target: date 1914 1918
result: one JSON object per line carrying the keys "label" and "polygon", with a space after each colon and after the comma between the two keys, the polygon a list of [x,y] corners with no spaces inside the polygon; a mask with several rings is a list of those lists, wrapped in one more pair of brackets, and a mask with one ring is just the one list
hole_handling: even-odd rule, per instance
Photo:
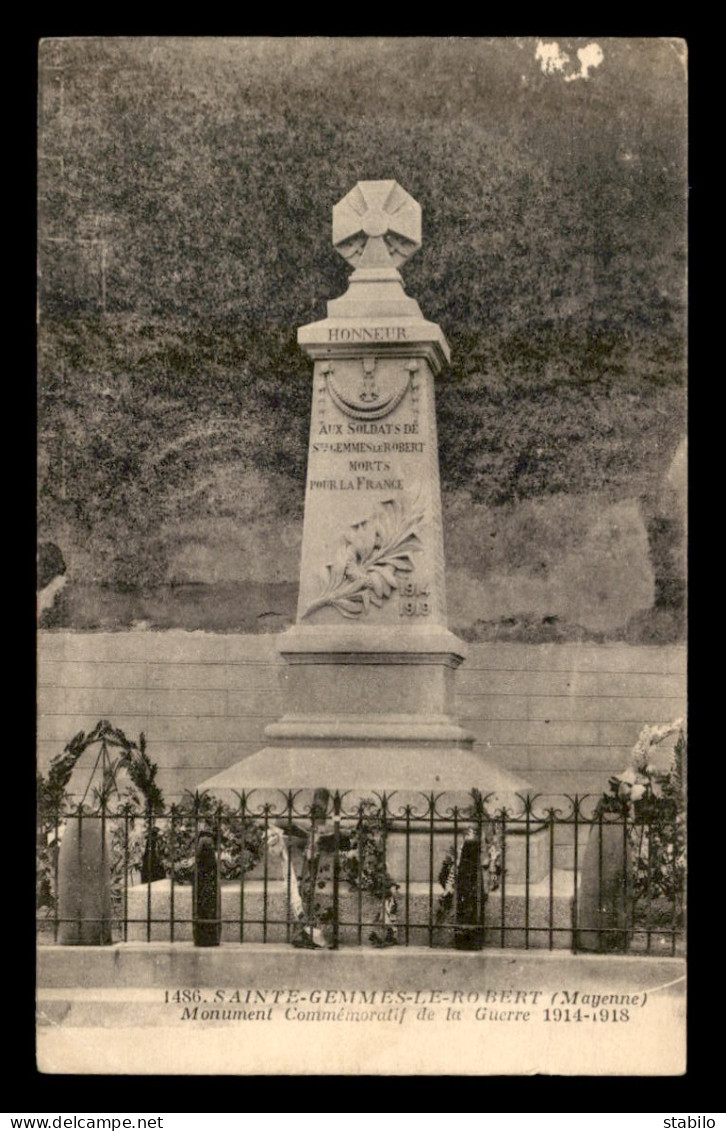
{"label": "date 1914 1918", "polygon": [[551,1009],[547,1008],[543,1009],[543,1018],[545,1022],[577,1022],[588,1021],[606,1023],[628,1022],[631,1014],[627,1008],[601,1008],[586,1012],[579,1008],[572,1009],[556,1007]]}

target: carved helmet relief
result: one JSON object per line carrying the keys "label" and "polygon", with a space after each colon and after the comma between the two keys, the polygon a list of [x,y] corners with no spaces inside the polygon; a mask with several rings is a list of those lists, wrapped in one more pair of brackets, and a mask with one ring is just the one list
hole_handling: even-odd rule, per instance
{"label": "carved helmet relief", "polygon": [[[384,613],[373,621],[389,623],[391,614],[430,615],[429,578],[416,576],[422,566],[431,568],[429,548],[421,539],[429,514],[425,451],[429,436],[419,432],[423,365],[417,339],[406,336],[423,321],[418,305],[405,294],[398,269],[421,247],[421,207],[395,180],[361,181],[333,209],[333,246],[354,269],[347,294],[329,303],[323,341],[331,347],[317,355],[318,437],[400,433],[407,438],[389,448],[395,455],[390,464],[383,460],[343,464],[339,457],[346,445],[321,440],[311,448],[311,514],[326,516],[323,525],[340,522],[338,540],[318,547],[324,564],[317,589],[315,568],[305,576],[313,583],[305,597],[301,620],[327,607],[346,619],[360,619],[380,608]],[[358,512],[340,508],[342,490],[377,492]],[[374,423],[402,408],[406,418],[382,424]],[[388,478],[370,479],[357,471],[387,474]],[[408,485],[419,484],[418,495],[404,489],[404,479]],[[335,496],[317,494],[330,490]]]}

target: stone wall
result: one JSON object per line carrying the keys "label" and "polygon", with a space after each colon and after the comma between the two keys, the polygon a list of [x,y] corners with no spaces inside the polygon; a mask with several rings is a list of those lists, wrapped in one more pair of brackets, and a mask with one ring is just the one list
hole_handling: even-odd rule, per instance
{"label": "stone wall", "polygon": [[[100,718],[107,718],[132,738],[145,731],[150,757],[160,765],[160,783],[168,802],[221,769],[264,746],[263,728],[285,711],[279,687],[276,636],[176,632],[82,633],[40,631],[38,642],[38,759],[41,772],[79,729],[90,729]],[[460,719],[477,737],[477,746],[487,757],[520,774],[538,790],[550,792],[599,791],[606,787],[609,774],[622,769],[642,725],[667,722],[686,712],[685,648],[679,645],[655,646],[572,644],[479,643],[470,645],[469,657],[457,674],[457,708]]]}

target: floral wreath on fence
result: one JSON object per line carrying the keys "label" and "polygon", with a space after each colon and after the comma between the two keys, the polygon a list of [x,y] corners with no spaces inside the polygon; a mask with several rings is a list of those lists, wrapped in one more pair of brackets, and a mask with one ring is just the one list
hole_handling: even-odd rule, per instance
{"label": "floral wreath on fence", "polygon": [[[172,876],[178,883],[191,883],[194,876],[196,844],[200,832],[211,832],[218,844],[221,879],[235,879],[255,866],[263,852],[263,831],[251,821],[241,830],[238,812],[206,793],[186,791],[180,802],[167,810],[162,790],[157,783],[158,765],[147,756],[145,735],[141,733],[137,743],[103,719],[89,733],[79,732],[66,746],[63,753],[52,759],[47,777],[39,774],[37,792],[36,904],[51,918],[56,906],[55,876],[60,844],[68,817],[104,813],[112,823],[109,854],[114,903],[119,909],[124,875],[131,875],[143,883]],[[100,750],[81,801],[76,803],[67,789],[82,753],[96,744]],[[91,803],[87,799],[95,771],[101,766],[101,785],[93,788]],[[158,818],[169,815],[163,829]],[[122,782],[121,771],[127,774],[128,782]],[[119,804],[112,810],[109,805],[113,799]],[[112,757],[110,751],[120,751]]]}
{"label": "floral wreath on fence", "polygon": [[462,874],[462,862],[468,845],[473,841],[480,845],[479,856],[481,875],[478,881],[481,885],[481,892],[484,900],[499,888],[502,869],[501,825],[489,813],[480,790],[472,789],[472,803],[460,814],[468,824],[459,842],[450,846],[442,862],[438,879],[443,891],[438,900],[436,915],[437,924],[442,925],[452,920],[455,913],[457,892],[460,888],[460,881]]}

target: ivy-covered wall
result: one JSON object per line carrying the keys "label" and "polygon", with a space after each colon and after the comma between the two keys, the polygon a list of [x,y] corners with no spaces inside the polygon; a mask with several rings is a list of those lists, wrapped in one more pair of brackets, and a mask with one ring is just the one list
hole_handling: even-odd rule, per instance
{"label": "ivy-covered wall", "polygon": [[423,206],[424,246],[403,274],[426,317],[441,324],[452,346],[452,363],[436,387],[451,625],[473,640],[674,642],[683,638],[685,479],[685,46],[665,39],[562,40],[423,38],[79,39],[45,41],[40,47],[39,522],[43,561],[52,575],[60,551],[64,579],[40,615],[44,627],[80,629],[175,628],[254,632],[279,630],[294,618],[310,398],[310,364],[295,345],[297,326],[325,316],[325,301],[345,291],[347,268],[330,246],[330,209],[358,179],[396,178]]}

